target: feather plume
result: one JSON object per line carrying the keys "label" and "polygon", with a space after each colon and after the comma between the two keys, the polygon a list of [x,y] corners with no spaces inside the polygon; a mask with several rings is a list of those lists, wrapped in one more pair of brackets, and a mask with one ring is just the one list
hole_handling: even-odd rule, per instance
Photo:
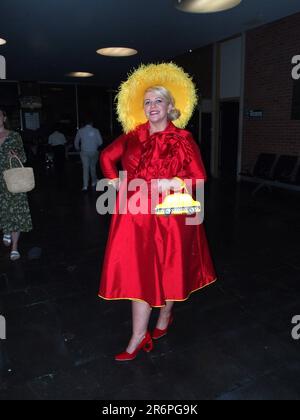
{"label": "feather plume", "polygon": [[174,121],[175,125],[180,128],[185,128],[193,113],[198,101],[196,89],[191,77],[180,67],[173,63],[163,63],[159,64],[142,65],[131,73],[126,81],[121,84],[116,98],[118,119],[122,125],[124,132],[127,133],[133,130],[139,125],[145,123],[147,120],[143,110],[144,94],[147,89],[154,86],[163,86],[171,92],[175,100],[175,107],[180,110],[181,114],[180,118]]}

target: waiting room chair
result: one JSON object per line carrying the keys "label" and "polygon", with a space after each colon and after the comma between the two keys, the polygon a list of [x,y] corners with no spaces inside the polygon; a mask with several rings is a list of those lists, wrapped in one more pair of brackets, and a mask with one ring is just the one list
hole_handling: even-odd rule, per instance
{"label": "waiting room chair", "polygon": [[252,175],[254,177],[266,179],[271,179],[272,175],[272,170],[274,166],[276,159],[276,154],[270,153],[261,153],[258,157],[257,161],[254,167]]}
{"label": "waiting room chair", "polygon": [[273,178],[274,181],[277,181],[285,183],[292,183],[293,181],[293,176],[297,165],[298,157],[296,156],[291,156],[283,155],[281,156],[280,156],[275,166],[272,178]]}
{"label": "waiting room chair", "polygon": [[277,158],[276,154],[270,153],[261,153],[258,157],[257,161],[254,167],[253,172],[251,176],[258,179],[260,181],[258,185],[254,190],[252,194],[254,195],[261,189],[265,187],[267,187],[271,192],[271,188],[270,186],[266,181],[272,179],[273,171],[276,162],[276,158]]}

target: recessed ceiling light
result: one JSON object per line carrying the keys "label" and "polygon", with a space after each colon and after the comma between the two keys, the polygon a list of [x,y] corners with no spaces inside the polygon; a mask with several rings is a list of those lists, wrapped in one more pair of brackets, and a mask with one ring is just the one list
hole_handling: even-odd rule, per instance
{"label": "recessed ceiling light", "polygon": [[233,8],[240,4],[242,0],[176,0],[176,8],[185,12],[192,13],[211,13],[223,11]]}
{"label": "recessed ceiling light", "polygon": [[109,48],[104,48],[97,50],[97,54],[105,56],[114,57],[127,57],[132,56],[137,54],[139,52],[136,50],[131,48],[117,47],[111,47]]}
{"label": "recessed ceiling light", "polygon": [[86,72],[70,72],[72,73],[68,73],[66,76],[70,77],[79,78],[89,78],[94,76],[94,74]]}
{"label": "recessed ceiling light", "polygon": [[4,39],[0,38],[0,46],[3,45],[4,45],[8,42]]}

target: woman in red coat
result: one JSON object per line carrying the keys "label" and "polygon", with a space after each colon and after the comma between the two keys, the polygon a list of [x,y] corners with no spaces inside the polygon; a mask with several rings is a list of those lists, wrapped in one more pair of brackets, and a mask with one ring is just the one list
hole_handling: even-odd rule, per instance
{"label": "woman in red coat", "polygon": [[[133,324],[133,334],[126,351],[114,357],[117,361],[133,360],[141,349],[151,351],[153,347],[152,338],[157,339],[165,335],[173,320],[172,310],[175,301],[185,301],[194,292],[207,286],[217,279],[211,258],[203,225],[187,225],[185,215],[157,216],[154,211],[150,193],[144,196],[148,211],[133,214],[123,211],[113,215],[101,279],[99,296],[108,300],[117,300],[126,299],[132,301]],[[206,179],[206,175],[198,147],[189,132],[175,126],[172,121],[181,126],[185,125],[190,117],[196,103],[195,88],[189,76],[180,68],[171,63],[166,64],[143,66],[135,72],[121,88],[118,98],[119,117],[126,132],[102,152],[100,161],[103,173],[119,191],[116,209],[125,193],[126,183],[120,185],[117,164],[121,161],[123,170],[127,172],[127,182],[137,179],[144,180],[150,188],[152,180],[157,180],[158,192],[162,194],[171,187],[172,191],[181,191],[185,180],[192,180],[193,185]],[[161,308],[157,325],[151,337],[148,327],[151,310],[154,306]],[[144,111],[147,123],[138,124],[144,121],[135,113],[138,106]],[[175,108],[175,100],[179,102],[185,100],[183,113]],[[133,193],[126,191],[128,204]],[[140,105],[135,103],[142,94]],[[179,93],[177,88],[178,85],[182,86]],[[187,86],[182,89],[183,81]],[[159,203],[163,200],[159,194]]]}

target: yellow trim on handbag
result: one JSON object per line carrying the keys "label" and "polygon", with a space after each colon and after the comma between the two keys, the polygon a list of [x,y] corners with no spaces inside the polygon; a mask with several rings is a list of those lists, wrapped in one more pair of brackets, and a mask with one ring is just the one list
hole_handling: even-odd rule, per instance
{"label": "yellow trim on handbag", "polygon": [[176,193],[168,195],[165,197],[162,203],[157,205],[155,209],[155,214],[159,216],[182,215],[182,214],[189,215],[193,215],[201,212],[202,208],[201,203],[194,200],[192,196],[188,192],[186,186],[182,187],[186,193],[179,192],[181,193]]}

